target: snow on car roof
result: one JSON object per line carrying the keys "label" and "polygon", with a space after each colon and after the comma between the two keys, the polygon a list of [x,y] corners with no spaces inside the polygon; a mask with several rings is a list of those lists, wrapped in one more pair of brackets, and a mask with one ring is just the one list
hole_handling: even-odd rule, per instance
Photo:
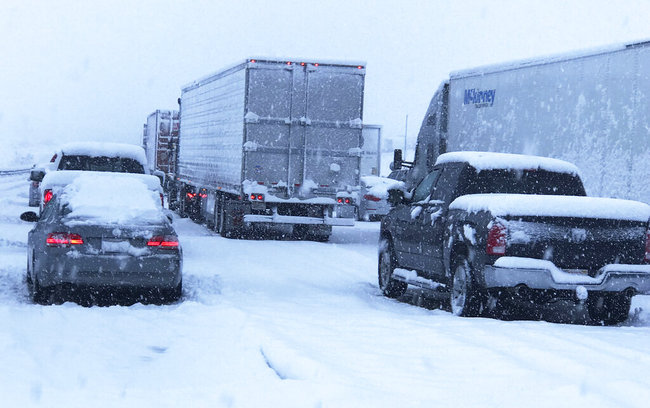
{"label": "snow on car roof", "polygon": [[143,165],[146,168],[147,161],[145,152],[142,147],[135,145],[123,143],[99,142],[76,142],[66,144],[61,147],[61,151],[67,155],[76,155],[97,156],[114,157],[129,158],[137,161]]}
{"label": "snow on car roof", "polygon": [[97,172],[96,171],[67,170],[67,171],[48,172],[43,179],[41,183],[41,189],[44,190],[50,188],[65,186],[72,183],[76,178],[86,175],[93,177],[97,180],[106,180],[103,178],[101,179],[97,177],[106,176],[114,179],[125,178],[134,178],[139,180],[147,186],[149,190],[150,190],[162,193],[162,189],[159,178],[152,175],[129,173]]}
{"label": "snow on car roof", "polygon": [[489,211],[493,216],[546,216],[625,220],[646,222],[650,220],[650,206],[644,203],[635,201],[609,198],[569,196],[513,194],[473,194],[459,197],[451,203],[449,208],[463,210],[469,212]]}
{"label": "snow on car roof", "polygon": [[383,198],[388,198],[388,190],[393,189],[404,189],[405,183],[401,181],[384,177],[376,176],[362,176],[361,179],[362,183],[365,185],[367,193],[376,197]]}
{"label": "snow on car roof", "polygon": [[552,158],[520,154],[468,151],[453,152],[445,153],[439,156],[436,162],[438,164],[453,162],[466,162],[478,170],[506,169],[517,170],[539,169],[561,173],[567,173],[575,175],[580,175],[578,167],[571,163],[561,160]]}
{"label": "snow on car roof", "polygon": [[62,189],[59,200],[62,205],[66,205],[70,211],[65,217],[64,222],[69,223],[89,222],[107,224],[135,224],[164,222],[164,216],[159,194],[151,190],[147,184],[141,177],[125,176],[119,173],[111,173],[101,172],[94,174],[90,172],[83,172]]}

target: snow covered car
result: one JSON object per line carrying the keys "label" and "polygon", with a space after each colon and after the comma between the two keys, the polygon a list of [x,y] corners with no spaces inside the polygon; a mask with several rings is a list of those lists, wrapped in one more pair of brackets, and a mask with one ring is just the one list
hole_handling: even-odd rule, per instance
{"label": "snow covered car", "polygon": [[586,308],[594,323],[615,324],[627,319],[633,295],[650,293],[650,206],[642,202],[605,198],[587,197],[577,167],[568,162],[542,157],[486,152],[453,152],[440,155],[433,169],[409,195],[399,190],[389,190],[390,200],[395,207],[381,223],[378,279],[381,290],[388,297],[400,297],[411,283],[449,300],[453,314],[464,316],[478,316],[487,311],[506,311],[518,301],[536,305],[548,304],[559,300],[573,302]]}
{"label": "snow covered car", "polygon": [[391,207],[387,200],[388,196],[388,190],[395,188],[404,188],[404,182],[385,177],[371,176],[362,176],[360,182],[360,186],[358,210],[358,220],[373,221],[382,217],[389,212]]}
{"label": "snow covered car", "polygon": [[34,302],[46,304],[58,301],[68,293],[68,289],[79,290],[88,289],[93,293],[127,290],[142,294],[157,301],[172,302],[180,299],[182,288],[182,252],[168,210],[163,209],[159,196],[159,181],[156,176],[79,171],[49,173],[48,177],[56,173],[72,173],[77,174],[66,185],[56,191],[39,216],[34,211],[21,214],[21,220],[36,222],[28,237],[27,283]]}
{"label": "snow covered car", "polygon": [[120,143],[96,142],[78,142],[66,144],[55,152],[49,163],[39,167],[34,167],[30,173],[29,205],[36,207],[40,205],[42,196],[45,192],[39,187],[46,173],[53,171],[75,170],[82,171],[101,171],[127,173],[145,174],[147,167],[146,155],[143,148],[135,145]]}

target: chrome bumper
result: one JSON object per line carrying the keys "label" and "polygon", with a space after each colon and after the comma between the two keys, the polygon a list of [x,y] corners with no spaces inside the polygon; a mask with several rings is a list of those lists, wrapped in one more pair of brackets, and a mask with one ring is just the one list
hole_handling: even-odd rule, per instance
{"label": "chrome bumper", "polygon": [[276,214],[272,215],[267,215],[245,214],[243,220],[246,223],[259,223],[282,224],[296,224],[319,225],[342,226],[354,226],[354,218],[334,218],[326,217],[322,218],[312,217],[290,216],[280,215]]}
{"label": "chrome bumper", "polygon": [[532,289],[551,290],[575,290],[579,287],[583,287],[589,291],[620,292],[630,288],[634,289],[637,294],[650,294],[650,265],[609,264],[600,269],[595,277],[573,273],[561,270],[548,261],[544,261],[548,266],[520,267],[486,266],[483,270],[485,283],[487,288],[502,287],[516,287],[522,285]]}

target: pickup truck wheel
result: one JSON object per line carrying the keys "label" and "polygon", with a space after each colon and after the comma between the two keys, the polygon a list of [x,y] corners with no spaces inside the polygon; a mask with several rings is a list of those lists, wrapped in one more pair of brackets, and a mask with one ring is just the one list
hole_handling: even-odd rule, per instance
{"label": "pickup truck wheel", "polygon": [[383,294],[390,298],[396,298],[402,296],[405,292],[407,288],[407,283],[398,281],[393,278],[393,272],[395,268],[396,262],[392,247],[392,244],[388,243],[380,250],[378,264],[378,282]]}
{"label": "pickup truck wheel", "polygon": [[594,324],[614,325],[625,321],[628,317],[631,305],[631,297],[625,294],[615,293],[617,294],[606,294],[598,296],[590,296],[587,301],[587,308],[590,318]]}
{"label": "pickup truck wheel", "polygon": [[481,312],[483,302],[481,294],[476,285],[473,279],[469,262],[465,256],[458,256],[453,265],[452,285],[450,293],[450,303],[452,313],[457,316],[470,317],[478,317]]}

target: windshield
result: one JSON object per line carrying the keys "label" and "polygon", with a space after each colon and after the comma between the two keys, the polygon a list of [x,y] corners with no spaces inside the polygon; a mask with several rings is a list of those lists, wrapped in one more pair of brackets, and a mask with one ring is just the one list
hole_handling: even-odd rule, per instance
{"label": "windshield", "polygon": [[58,170],[73,170],[98,171],[145,174],[143,166],[136,160],[128,158],[98,156],[74,155],[63,155]]}
{"label": "windshield", "polygon": [[538,169],[521,171],[502,169],[476,171],[472,166],[465,169],[468,177],[461,177],[466,181],[461,195],[470,194],[495,193],[518,194],[558,195],[586,196],[585,190],[580,178],[576,175],[552,172]]}

